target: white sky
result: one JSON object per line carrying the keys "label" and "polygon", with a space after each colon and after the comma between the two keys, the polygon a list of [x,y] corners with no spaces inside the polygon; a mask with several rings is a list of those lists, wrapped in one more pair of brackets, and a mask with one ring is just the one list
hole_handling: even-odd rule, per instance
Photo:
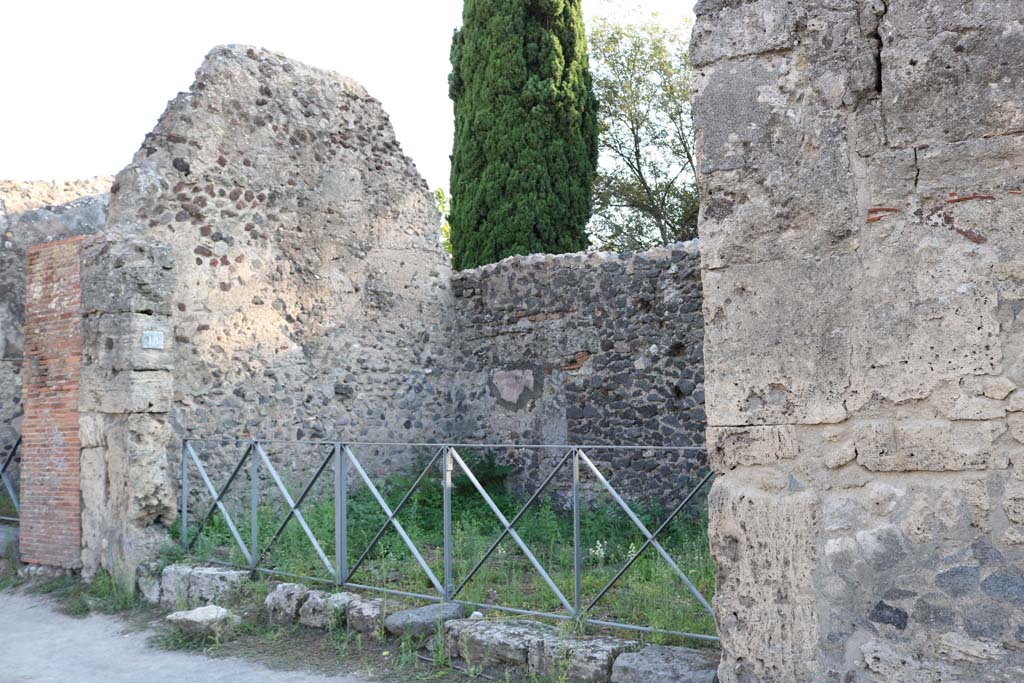
{"label": "white sky", "polygon": [[[252,44],[356,79],[381,101],[391,116],[399,141],[432,187],[447,186],[453,123],[447,88],[451,34],[461,21],[462,0],[177,0],[166,4],[148,1],[4,0],[0,16],[0,61],[4,72],[0,102],[0,179],[66,179],[113,174],[126,165],[171,98],[191,85],[195,70],[211,46],[228,43]],[[623,18],[636,11],[656,12],[665,23],[681,22],[692,15],[693,0],[584,0],[584,13]]]}

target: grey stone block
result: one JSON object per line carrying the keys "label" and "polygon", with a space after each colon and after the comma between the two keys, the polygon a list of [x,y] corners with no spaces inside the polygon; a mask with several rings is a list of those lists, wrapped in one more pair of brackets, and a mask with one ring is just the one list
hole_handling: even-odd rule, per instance
{"label": "grey stone block", "polygon": [[160,604],[166,608],[173,609],[182,609],[188,607],[188,594],[192,567],[185,565],[169,565],[163,569],[160,582]]}
{"label": "grey stone block", "polygon": [[272,623],[285,624],[295,623],[298,618],[300,609],[306,600],[310,592],[305,585],[293,583],[281,583],[267,596],[264,603],[268,613],[268,617]]}
{"label": "grey stone block", "polygon": [[237,592],[248,579],[248,572],[216,567],[195,567],[191,573],[188,594],[189,605],[198,606],[222,601],[232,593]]}
{"label": "grey stone block", "polygon": [[610,638],[576,639],[559,636],[546,636],[529,651],[529,671],[534,674],[569,683],[608,683],[614,661],[623,653],[637,649],[639,642]]}
{"label": "grey stone block", "polygon": [[528,667],[530,652],[541,645],[545,637],[556,636],[555,630],[547,625],[523,620],[492,621],[467,619],[449,621],[444,626],[447,651],[451,657],[464,659],[473,666]]}
{"label": "grey stone block", "polygon": [[611,683],[713,683],[716,679],[720,655],[717,650],[699,650],[680,647],[658,646],[652,645],[646,647],[638,652],[626,653],[619,656],[612,667]]}
{"label": "grey stone block", "polygon": [[222,637],[240,622],[240,618],[225,608],[215,605],[206,605],[192,610],[175,612],[166,617],[166,621],[187,634],[206,637]]}
{"label": "grey stone block", "polygon": [[425,637],[437,634],[438,625],[456,619],[460,619],[466,617],[466,608],[462,605],[454,603],[439,603],[417,608],[396,612],[388,616],[384,621],[384,625],[389,634],[398,636],[405,635],[416,637]]}
{"label": "grey stone block", "polygon": [[299,610],[299,624],[313,628],[326,628],[343,625],[346,621],[346,613],[348,605],[359,600],[359,596],[349,593],[329,593],[317,590],[308,592],[307,598]]}
{"label": "grey stone block", "polygon": [[385,615],[384,602],[379,599],[368,599],[357,595],[346,604],[346,614],[347,624],[349,628],[368,636],[375,638],[380,637],[382,624]]}

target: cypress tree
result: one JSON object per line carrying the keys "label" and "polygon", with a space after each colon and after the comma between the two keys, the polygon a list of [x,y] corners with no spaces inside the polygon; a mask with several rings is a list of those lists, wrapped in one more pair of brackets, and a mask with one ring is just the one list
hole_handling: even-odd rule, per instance
{"label": "cypress tree", "polygon": [[597,102],[593,93],[580,0],[464,0],[463,27],[455,33],[451,53],[450,97],[454,101],[455,127],[451,176],[451,237],[454,268],[474,268],[516,254],[572,252],[587,248],[586,225],[591,214],[593,181],[597,163]]}

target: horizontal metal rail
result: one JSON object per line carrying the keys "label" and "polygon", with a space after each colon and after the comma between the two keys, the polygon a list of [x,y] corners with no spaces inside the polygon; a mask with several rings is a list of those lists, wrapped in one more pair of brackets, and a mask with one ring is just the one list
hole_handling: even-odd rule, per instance
{"label": "horizontal metal rail", "polygon": [[[570,619],[599,627],[646,633],[656,633],[714,642],[718,636],[685,632],[595,618],[589,614],[649,547],[654,548],[705,612],[713,616],[712,607],[658,539],[713,477],[709,471],[652,533],[586,453],[605,450],[664,451],[697,451],[704,447],[532,445],[514,444],[464,444],[265,440],[227,438],[187,439],[182,448],[182,546],[191,550],[212,516],[219,510],[250,572],[323,584],[330,584],[430,602],[449,602],[477,608],[565,621]],[[645,540],[589,602],[584,604],[580,590],[584,568],[580,524],[581,514],[581,465],[612,498]],[[564,593],[516,529],[516,525],[567,464],[572,465],[573,587],[571,599]],[[557,463],[512,519],[507,518],[460,453],[459,448],[536,450],[557,451]],[[565,611],[553,612],[457,599],[459,595],[498,548],[510,537]],[[453,579],[452,474],[459,470],[501,524],[500,534],[456,586]],[[443,496],[443,578],[439,578],[397,517],[439,465]],[[434,448],[432,458],[392,510],[353,449],[362,447]],[[428,594],[354,582],[353,578],[364,565],[389,529],[394,529],[436,592]],[[352,565],[348,566],[348,495],[350,470],[360,480],[384,514],[385,521]],[[293,519],[299,526],[331,578],[304,576],[261,565]],[[268,445],[331,448],[294,500],[264,447]],[[333,461],[334,560],[333,564],[299,509]],[[258,499],[260,494],[258,477],[264,475],[272,482],[289,509],[263,549],[259,550]],[[248,461],[252,486],[249,544],[242,538],[223,500]],[[202,444],[241,447],[242,453],[223,487],[215,489],[194,446]],[[212,504],[191,539],[188,526],[189,467],[197,470]],[[230,567],[237,564],[213,561]]]}
{"label": "horizontal metal rail", "polygon": [[[256,438],[251,440],[264,444],[295,445],[333,445],[339,443],[354,447],[366,446],[385,447],[420,447],[439,448],[443,447],[462,448],[485,448],[546,450],[563,450],[569,448],[577,448],[585,450],[611,450],[693,452],[702,452],[706,450],[706,446],[611,445],[586,444],[536,444],[488,443],[392,442],[356,441],[340,441],[316,440],[304,441]],[[238,444],[250,442],[249,438],[243,439],[226,437],[188,438],[187,441],[194,444]]]}

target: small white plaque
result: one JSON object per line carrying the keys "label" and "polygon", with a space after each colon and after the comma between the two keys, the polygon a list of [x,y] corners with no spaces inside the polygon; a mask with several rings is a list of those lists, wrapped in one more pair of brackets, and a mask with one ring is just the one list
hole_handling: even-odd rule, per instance
{"label": "small white plaque", "polygon": [[142,349],[164,349],[164,333],[161,331],[144,331],[142,337]]}

